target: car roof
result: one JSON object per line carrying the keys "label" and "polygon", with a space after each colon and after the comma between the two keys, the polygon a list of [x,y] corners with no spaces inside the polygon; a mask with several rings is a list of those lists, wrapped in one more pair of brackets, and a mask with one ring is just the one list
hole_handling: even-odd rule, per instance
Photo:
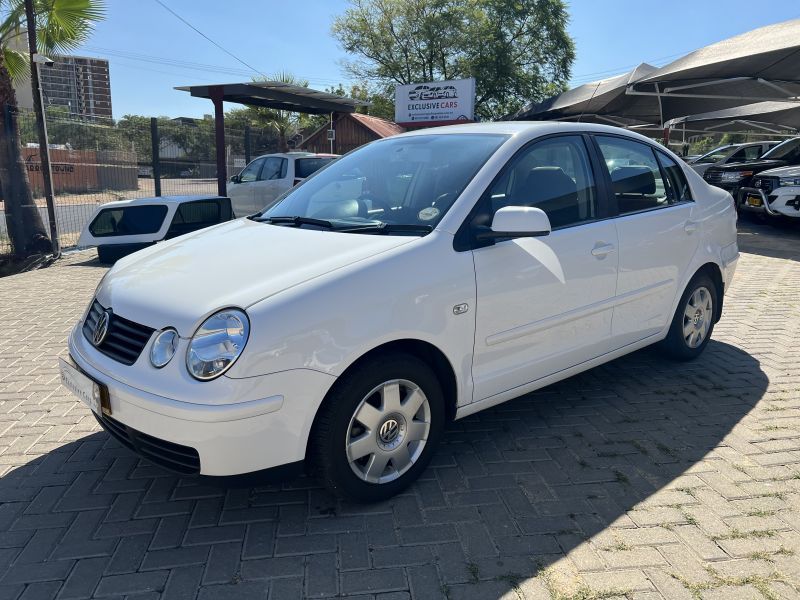
{"label": "car roof", "polygon": [[201,200],[205,200],[226,199],[226,197],[215,195],[167,195],[169,196],[149,197],[142,197],[115,201],[102,204],[100,208],[116,207],[121,206],[128,206],[162,204],[164,205],[171,204],[178,204]]}
{"label": "car roof", "polygon": [[650,139],[634,131],[612,126],[592,123],[553,121],[498,121],[500,122],[467,123],[415,130],[394,136],[389,139],[422,135],[441,134],[501,134],[513,136],[533,136],[546,135],[552,133],[577,132],[587,132],[617,134],[623,134],[632,138],[652,142]]}
{"label": "car roof", "polygon": [[279,153],[271,153],[257,156],[255,159],[272,157],[291,158],[306,158],[310,157],[329,158],[334,158],[340,156],[340,155],[325,153],[318,153],[299,151],[291,151],[293,152]]}

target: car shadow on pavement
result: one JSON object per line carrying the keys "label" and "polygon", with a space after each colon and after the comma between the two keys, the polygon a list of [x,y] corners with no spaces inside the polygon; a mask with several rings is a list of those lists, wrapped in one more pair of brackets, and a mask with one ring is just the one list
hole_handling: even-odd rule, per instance
{"label": "car shadow on pavement", "polygon": [[[636,543],[623,540],[606,552],[581,546],[586,540],[615,531],[644,531],[644,535],[690,537],[698,522],[692,512],[693,489],[722,477],[707,463],[721,460],[718,448],[738,444],[731,431],[764,394],[769,382],[755,358],[733,346],[711,340],[703,356],[691,363],[668,362],[655,349],[646,349],[452,424],[426,473],[405,493],[384,503],[361,505],[338,501],[309,477],[263,487],[231,488],[175,476],[146,463],[101,432],[67,444],[7,474],[1,481],[0,537],[11,550],[0,550],[0,591],[16,584],[16,573],[37,558],[49,573],[68,573],[75,558],[87,561],[87,577],[97,595],[110,594],[124,573],[135,573],[157,593],[179,584],[194,597],[192,588],[208,587],[202,599],[261,590],[279,598],[290,597],[274,590],[321,596],[408,590],[414,598],[497,598],[510,591],[542,589],[566,597],[582,590],[628,593],[625,577],[612,587],[601,574]],[[572,564],[599,574],[578,584],[551,574],[569,553]],[[31,536],[40,536],[34,549]]]}

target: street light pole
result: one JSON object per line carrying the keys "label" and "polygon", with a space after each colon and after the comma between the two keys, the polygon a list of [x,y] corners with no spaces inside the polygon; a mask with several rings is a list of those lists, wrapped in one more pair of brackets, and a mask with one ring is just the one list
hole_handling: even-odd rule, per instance
{"label": "street light pole", "polygon": [[37,52],[35,15],[34,11],[33,0],[25,0],[25,8],[27,23],[27,32],[30,57],[31,83],[33,90],[33,102],[38,134],[40,163],[48,215],[52,252],[55,258],[60,255],[60,250],[56,220],[48,139],[42,97],[42,92],[39,74],[39,65],[43,62],[51,62]]}

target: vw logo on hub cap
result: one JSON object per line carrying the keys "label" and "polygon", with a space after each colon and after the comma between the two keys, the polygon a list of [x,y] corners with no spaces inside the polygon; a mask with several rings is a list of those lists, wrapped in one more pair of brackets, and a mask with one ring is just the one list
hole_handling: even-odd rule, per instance
{"label": "vw logo on hub cap", "polygon": [[107,334],[110,317],[109,311],[103,311],[99,317],[94,329],[93,336],[93,342],[95,346],[99,346],[104,340]]}
{"label": "vw logo on hub cap", "polygon": [[388,444],[395,440],[399,432],[399,423],[394,419],[390,418],[383,423],[379,431],[379,435],[382,442]]}

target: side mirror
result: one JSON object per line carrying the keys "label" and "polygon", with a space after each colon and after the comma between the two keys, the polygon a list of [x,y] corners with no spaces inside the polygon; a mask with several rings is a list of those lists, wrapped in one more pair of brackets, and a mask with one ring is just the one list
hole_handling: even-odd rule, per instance
{"label": "side mirror", "polygon": [[491,228],[479,230],[476,235],[478,240],[502,240],[526,237],[539,237],[549,235],[551,227],[547,214],[542,210],[536,207],[508,206],[500,209],[494,215]]}
{"label": "side mirror", "polygon": [[234,175],[230,177],[230,182],[232,183],[237,184],[241,182],[240,175]]}

